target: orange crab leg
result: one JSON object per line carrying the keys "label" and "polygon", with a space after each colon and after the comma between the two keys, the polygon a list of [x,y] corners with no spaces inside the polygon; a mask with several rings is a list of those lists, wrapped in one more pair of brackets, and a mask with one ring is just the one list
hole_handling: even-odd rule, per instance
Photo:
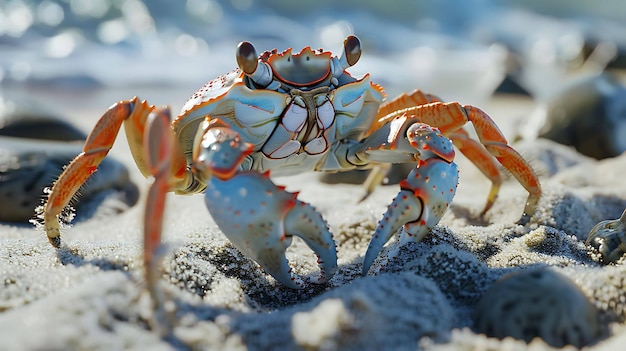
{"label": "orange crab leg", "polygon": [[450,135],[449,136],[453,143],[466,158],[472,162],[492,183],[490,191],[488,195],[487,201],[481,213],[482,216],[492,207],[497,197],[502,181],[497,165],[493,156],[481,144],[470,138],[468,132],[463,129],[460,129]]}
{"label": "orange crab leg", "polygon": [[[509,170],[520,183],[529,193],[524,212],[523,221],[535,211],[541,192],[541,187],[536,175],[528,163],[513,149],[508,145],[507,140],[490,117],[480,109],[469,105],[462,105],[456,102],[449,103],[434,102],[396,110],[380,118],[375,125],[380,126],[404,115],[426,124],[439,128],[443,134],[454,139],[455,135],[468,121],[472,122],[480,142],[489,154],[493,155],[505,168]],[[479,157],[472,161],[493,181],[491,174],[495,174],[490,161],[485,161],[488,155],[475,145],[465,142],[465,152],[472,157]],[[391,102],[396,107],[402,107],[414,100],[418,102],[422,102],[438,98],[425,95],[420,92],[415,92],[409,97],[402,97]],[[485,208],[489,208],[497,196],[498,184],[493,184]],[[457,144],[463,144],[467,139],[460,140],[464,134],[456,134]]]}
{"label": "orange crab leg", "polygon": [[473,124],[477,135],[481,143],[489,153],[495,157],[518,181],[529,193],[524,212],[525,217],[534,214],[541,192],[541,186],[535,173],[528,163],[513,149],[508,145],[507,140],[490,117],[484,112],[478,108],[453,102],[454,103],[435,103],[404,109],[402,113],[413,115],[419,121],[431,125],[440,129],[444,135],[451,135],[469,121]]}
{"label": "orange crab leg", "polygon": [[171,190],[171,178],[176,175],[172,171],[173,150],[176,144],[174,134],[170,126],[170,114],[167,108],[157,109],[149,115],[146,125],[146,132],[143,142],[143,148],[146,152],[146,170],[152,176],[153,181],[148,190],[144,215],[144,265],[147,287],[152,297],[152,301],[157,311],[161,311],[159,306],[163,306],[164,299],[157,288],[158,272],[158,266],[161,256],[159,250],[161,242],[163,218],[165,207],[166,194]]}
{"label": "orange crab leg", "polygon": [[538,178],[532,168],[527,162],[519,153],[509,146],[506,139],[489,116],[481,110],[473,106],[463,105],[462,107],[469,121],[471,121],[481,142],[490,153],[508,170],[529,193],[524,212],[524,216],[531,216],[535,211],[542,191]]}
{"label": "orange crab leg", "polygon": [[54,247],[60,247],[60,224],[57,217],[67,205],[74,195],[91,174],[96,171],[98,166],[110,150],[122,124],[133,111],[133,101],[120,101],[109,108],[98,121],[84,144],[83,150],[67,167],[54,184],[44,208],[44,228],[50,242]]}
{"label": "orange crab leg", "polygon": [[381,105],[377,114],[378,122],[371,127],[375,130],[378,129],[381,125],[386,123],[388,120],[384,118],[397,111],[416,106],[424,105],[435,102],[439,102],[443,101],[434,95],[425,93],[418,89],[409,94],[402,94],[392,100],[386,102]]}
{"label": "orange crab leg", "polygon": [[[126,124],[126,132],[131,151],[140,171],[146,176],[150,175],[145,160],[146,151],[143,145],[143,136],[147,117],[155,108],[135,97],[131,100],[121,101],[111,106],[100,118],[84,144],[83,150],[67,167],[54,184],[46,202],[43,215],[44,229],[51,244],[55,247],[60,247],[61,241],[61,228],[58,217],[81,186],[97,168],[111,148],[122,125]],[[182,184],[186,182],[185,173],[186,167],[183,154],[173,150],[174,166],[171,171],[175,176],[177,181]],[[149,149],[147,154],[155,152]]]}

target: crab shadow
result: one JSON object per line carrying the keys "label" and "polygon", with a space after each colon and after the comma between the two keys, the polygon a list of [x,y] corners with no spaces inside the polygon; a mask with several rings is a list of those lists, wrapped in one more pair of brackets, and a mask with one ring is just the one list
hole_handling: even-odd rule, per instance
{"label": "crab shadow", "polygon": [[[320,284],[306,284],[304,289],[292,289],[279,283],[264,272],[259,265],[238,251],[232,244],[228,243],[223,247],[217,248],[198,243],[185,246],[184,250],[177,250],[174,254],[172,265],[180,264],[194,266],[197,271],[193,274],[187,276],[187,280],[182,282],[182,287],[192,293],[202,297],[212,292],[211,286],[213,281],[222,277],[237,280],[243,292],[250,303],[265,310],[281,309],[301,303],[306,302],[332,288],[328,283]],[[199,284],[195,280],[197,275],[203,276],[203,282]],[[312,276],[300,276],[304,281],[311,280]],[[171,275],[171,280],[180,278]]]}
{"label": "crab shadow", "polygon": [[96,267],[103,271],[120,271],[129,277],[131,277],[128,264],[113,261],[109,259],[105,258],[86,259],[84,255],[80,254],[78,250],[63,246],[57,250],[57,257],[62,265],[66,266],[70,265],[75,267],[92,266]]}

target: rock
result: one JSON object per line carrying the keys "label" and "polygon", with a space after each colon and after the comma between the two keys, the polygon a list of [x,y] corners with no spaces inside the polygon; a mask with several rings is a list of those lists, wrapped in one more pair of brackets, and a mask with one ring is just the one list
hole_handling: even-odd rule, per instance
{"label": "rock", "polygon": [[26,101],[21,101],[4,97],[0,93],[0,136],[9,136],[19,138],[26,138],[46,140],[65,141],[85,141],[86,134],[60,117],[52,113],[48,109]]}
{"label": "rock", "polygon": [[556,348],[571,345],[581,348],[596,341],[602,330],[597,309],[574,283],[564,276],[552,270],[542,268],[526,270],[509,274],[499,280],[488,289],[476,306],[475,313],[475,327],[478,332],[501,339],[511,337],[529,342],[537,336]]}
{"label": "rock", "polygon": [[533,140],[537,137],[550,139],[564,145],[572,146],[580,153],[597,159],[601,159],[618,156],[626,150],[626,88],[613,77],[608,75],[600,75],[580,80],[567,87],[563,91],[536,110],[520,129],[520,137],[529,140]]}
{"label": "rock", "polygon": [[[63,169],[82,149],[82,145],[86,135],[73,125],[50,113],[48,109],[12,99],[3,98],[0,94],[0,221],[15,222],[27,222],[35,217],[35,208],[42,204],[45,189],[51,186]],[[103,196],[95,196],[107,192],[113,192],[127,206],[133,205],[138,199],[138,189],[130,180],[127,168],[119,162],[107,157],[80,191],[80,198],[75,198],[72,205],[77,208],[88,199],[104,200]],[[78,213],[86,216],[95,212],[93,208],[87,210],[85,206],[85,210]]]}
{"label": "rock", "polygon": [[287,350],[415,350],[420,339],[426,336],[437,342],[446,340],[456,321],[456,316],[449,302],[434,282],[410,272],[404,272],[357,279],[351,283],[323,293],[307,303],[271,313],[260,319],[252,314],[247,314],[235,319],[231,325],[234,332],[241,334],[248,343],[258,349]]}

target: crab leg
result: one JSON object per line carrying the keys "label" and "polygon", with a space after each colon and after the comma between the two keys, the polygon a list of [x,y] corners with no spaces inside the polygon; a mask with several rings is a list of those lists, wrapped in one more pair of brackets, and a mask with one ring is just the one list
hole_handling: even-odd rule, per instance
{"label": "crab leg", "polygon": [[[129,145],[137,166],[142,173],[146,177],[151,175],[146,164],[146,155],[151,156],[155,151],[151,149],[145,150],[143,142],[146,120],[149,114],[154,110],[154,106],[148,105],[146,101],[141,101],[136,97],[131,100],[121,101],[113,105],[102,115],[89,135],[83,147],[83,152],[76,156],[54,184],[46,202],[43,215],[44,229],[51,244],[58,248],[61,244],[61,228],[58,217],[81,186],[97,168],[108,153],[112,146],[123,123],[124,124]],[[177,188],[184,188],[190,181],[186,168],[186,163],[182,153],[175,144],[170,154],[172,160],[170,170],[172,175],[171,182]]]}
{"label": "crab leg", "polygon": [[144,149],[149,151],[146,156],[146,168],[153,180],[148,190],[144,215],[144,267],[147,284],[154,301],[157,306],[161,305],[156,286],[156,282],[158,278],[158,267],[159,259],[158,250],[161,244],[162,227],[165,204],[165,196],[170,189],[172,150],[175,143],[173,133],[170,127],[170,115],[168,109],[158,109],[149,115],[146,125],[147,132],[144,138]]}
{"label": "crab leg", "polygon": [[371,128],[376,128],[385,123],[390,119],[386,117],[398,111],[413,107],[436,102],[443,102],[440,98],[434,95],[425,93],[418,89],[408,94],[403,93],[392,100],[387,101],[380,106],[377,114],[378,122]]}
{"label": "crab leg", "polygon": [[494,158],[482,145],[469,137],[468,132],[463,129],[460,129],[448,136],[453,143],[459,150],[464,155],[490,180],[492,184],[488,195],[486,203],[481,213],[482,216],[492,207],[498,195],[502,180]]}
{"label": "crab leg", "polygon": [[113,105],[105,112],[89,135],[84,145],[83,150],[67,167],[54,184],[46,203],[44,210],[44,229],[51,244],[55,247],[59,248],[61,243],[60,234],[60,225],[58,216],[67,205],[79,188],[95,170],[110,150],[123,122],[129,118],[141,120],[145,120],[145,116],[153,109],[145,104],[137,104],[137,98],[130,101],[122,101]]}
{"label": "crab leg", "polygon": [[529,193],[524,210],[524,221],[534,214],[541,195],[541,186],[537,177],[531,166],[527,162],[519,153],[509,146],[506,139],[489,116],[481,110],[475,107],[467,105],[462,106],[457,103],[451,105],[460,108],[469,121],[473,124],[479,139],[487,151],[493,155],[518,181]]}
{"label": "crab leg", "polygon": [[244,158],[252,152],[252,145],[241,141],[238,134],[218,119],[208,120],[200,126],[201,139],[194,149],[194,162],[195,172],[202,178],[206,175],[213,175],[207,183],[205,199],[206,205],[213,218],[224,234],[237,249],[260,264],[264,270],[282,284],[292,288],[303,288],[303,281],[292,273],[285,252],[294,235],[300,237],[318,257],[320,273],[314,282],[323,283],[332,277],[336,269],[337,260],[335,244],[326,223],[320,214],[310,205],[297,199],[297,193],[288,193],[283,187],[277,186],[270,180],[269,173],[262,174],[251,171],[240,171],[239,168]]}
{"label": "crab leg", "polygon": [[[392,113],[380,119],[379,123],[385,120],[389,123],[398,117],[408,115],[417,121],[439,128],[444,135],[451,136],[465,125],[468,121],[472,122],[480,142],[489,153],[512,174],[529,193],[523,215],[522,222],[534,213],[541,194],[541,187],[536,175],[528,163],[513,149],[509,146],[506,139],[491,118],[481,110],[469,105],[462,105],[456,102],[448,103],[436,102],[407,108]],[[497,196],[492,193],[498,190],[493,188],[489,196],[486,207]],[[488,164],[478,162],[479,165],[483,165],[481,171],[490,173]]]}
{"label": "crab leg", "polygon": [[[445,104],[436,96],[416,90],[409,94],[403,94],[381,105],[378,114],[378,121],[371,126],[369,134],[395,118],[404,114],[414,115],[419,121],[439,128],[444,135],[451,139],[454,144],[492,183],[486,203],[480,215],[485,214],[491,207],[497,198],[502,180],[497,166],[493,158],[500,157],[507,159],[503,160],[498,159],[518,180],[530,194],[524,211],[525,217],[531,216],[541,193],[540,185],[530,166],[512,149],[508,146],[505,138],[488,115],[475,107],[456,103]],[[472,121],[481,141],[482,145],[471,139],[466,131],[460,127],[468,121]],[[488,147],[489,143],[501,144]]]}

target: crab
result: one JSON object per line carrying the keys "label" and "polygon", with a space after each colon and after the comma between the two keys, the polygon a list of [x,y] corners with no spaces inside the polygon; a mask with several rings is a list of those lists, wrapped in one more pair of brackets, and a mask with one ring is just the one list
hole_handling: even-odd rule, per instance
{"label": "crab", "polygon": [[611,220],[605,220],[598,223],[589,231],[586,245],[593,247],[600,255],[601,260],[605,263],[613,263],[618,261],[626,252],[626,210],[624,210],[619,219]]}
{"label": "crab", "polygon": [[[491,118],[479,108],[454,102],[446,103],[436,97],[417,90],[386,102],[383,88],[371,82],[369,73],[357,79],[346,70],[357,63],[361,55],[361,43],[356,36],[348,36],[344,42],[342,56],[334,56],[328,51],[306,47],[299,52],[272,50],[259,54],[250,42],[241,42],[236,49],[238,68],[205,84],[184,105],[180,114],[172,119],[168,107],[156,107],[136,98],[112,104],[98,121],[86,140],[83,150],[66,168],[49,192],[42,214],[45,233],[53,247],[61,246],[60,215],[78,189],[96,169],[111,148],[122,125],[136,165],[144,176],[152,179],[147,196],[144,225],[144,263],[148,285],[155,288],[166,193],[187,194],[204,193],[206,206],[216,224],[237,249],[252,259],[279,282],[290,288],[302,288],[306,283],[326,283],[338,269],[335,243],[325,219],[312,206],[273,182],[270,177],[311,171],[333,172],[380,167],[393,163],[410,163],[416,165],[400,185],[400,190],[378,224],[364,258],[363,273],[367,273],[386,242],[401,228],[403,237],[420,240],[438,223],[454,197],[458,181],[458,169],[454,162],[455,146],[464,154],[490,179],[492,184],[483,213],[489,209],[497,197],[501,180],[496,160],[512,173],[529,194],[524,211],[525,216],[533,215],[541,192],[539,181],[529,164],[512,148]],[[284,253],[294,236],[300,237],[318,257],[319,274],[306,280],[293,272]],[[472,122],[479,141],[472,139],[463,127]]]}

